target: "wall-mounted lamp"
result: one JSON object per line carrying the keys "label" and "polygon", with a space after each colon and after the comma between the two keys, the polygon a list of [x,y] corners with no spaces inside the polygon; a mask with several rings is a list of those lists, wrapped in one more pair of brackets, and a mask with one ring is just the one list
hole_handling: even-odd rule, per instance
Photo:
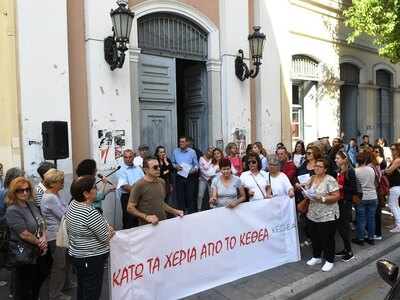
{"label": "wall-mounted lamp", "polygon": [[110,15],[112,20],[113,26],[112,30],[113,32],[113,36],[109,36],[104,39],[104,53],[105,59],[110,66],[110,68],[112,71],[117,68],[121,68],[123,66],[125,58],[125,52],[129,48],[125,45],[129,42],[129,38],[131,30],[134,13],[130,9],[126,8],[127,2],[126,0],[118,0],[117,3],[120,6],[116,9],[111,11]]}
{"label": "wall-mounted lamp", "polygon": [[261,26],[253,26],[254,31],[253,34],[249,35],[248,38],[250,50],[251,55],[253,60],[253,65],[257,68],[250,70],[247,66],[245,62],[244,64],[243,57],[243,50],[240,48],[238,52],[242,55],[238,55],[235,61],[235,73],[238,78],[242,81],[250,77],[254,78],[258,75],[259,71],[259,66],[261,65],[261,61],[266,37],[265,34],[259,32]]}

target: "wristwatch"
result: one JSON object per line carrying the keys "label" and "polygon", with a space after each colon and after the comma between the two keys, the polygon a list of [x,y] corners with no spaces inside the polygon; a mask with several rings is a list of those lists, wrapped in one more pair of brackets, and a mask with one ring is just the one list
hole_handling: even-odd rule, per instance
{"label": "wristwatch", "polygon": [[321,201],[322,199],[322,203],[325,203],[326,201],[326,197],[322,197]]}

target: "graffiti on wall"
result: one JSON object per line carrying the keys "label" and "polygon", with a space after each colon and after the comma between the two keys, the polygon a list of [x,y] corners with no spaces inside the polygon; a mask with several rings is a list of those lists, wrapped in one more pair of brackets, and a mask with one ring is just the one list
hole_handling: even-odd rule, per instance
{"label": "graffiti on wall", "polygon": [[98,130],[99,147],[100,161],[104,164],[111,160],[116,160],[123,155],[123,148],[125,145],[125,130],[114,130],[110,131],[110,130],[105,129],[103,130]]}
{"label": "graffiti on wall", "polygon": [[239,127],[235,127],[232,132],[233,141],[236,143],[238,149],[238,153],[240,156],[244,156],[246,153],[246,146],[247,146],[246,142],[246,138],[247,132],[245,128],[244,127],[240,128]]}

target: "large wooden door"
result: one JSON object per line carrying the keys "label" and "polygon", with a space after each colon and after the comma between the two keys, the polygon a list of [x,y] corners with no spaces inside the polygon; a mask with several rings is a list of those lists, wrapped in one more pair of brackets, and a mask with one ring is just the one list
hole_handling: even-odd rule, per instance
{"label": "large wooden door", "polygon": [[208,140],[207,98],[206,83],[206,70],[203,62],[200,62],[192,66],[185,68],[184,73],[184,91],[185,129],[186,135],[193,137],[197,148],[204,152],[209,145],[207,144]]}
{"label": "large wooden door", "polygon": [[340,87],[340,115],[341,119],[340,123],[341,131],[344,131],[346,134],[346,142],[348,142],[350,138],[355,138],[356,141],[360,134],[358,128],[357,107],[358,90],[357,86],[353,85],[346,85],[346,84]]}
{"label": "large wooden door", "polygon": [[170,156],[173,150],[177,145],[176,99],[176,86],[175,63],[175,58],[163,57],[153,55],[141,54],[139,60],[139,90],[140,112],[140,142],[147,144],[150,148],[149,154],[153,154],[157,146],[163,145]]}

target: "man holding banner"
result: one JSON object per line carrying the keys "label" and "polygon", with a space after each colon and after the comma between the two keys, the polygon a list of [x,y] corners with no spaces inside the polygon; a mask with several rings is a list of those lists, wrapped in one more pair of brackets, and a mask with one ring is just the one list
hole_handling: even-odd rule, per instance
{"label": "man holding banner", "polygon": [[137,181],[133,187],[132,187],[127,208],[128,212],[139,219],[139,226],[147,224],[151,224],[156,225],[158,222],[166,219],[166,212],[170,213],[176,216],[182,217],[184,214],[182,210],[178,210],[171,207],[164,202],[165,196],[165,183],[163,179],[159,178],[160,174],[160,166],[157,157],[152,156],[144,158],[143,163],[143,169],[145,173],[144,177]]}

